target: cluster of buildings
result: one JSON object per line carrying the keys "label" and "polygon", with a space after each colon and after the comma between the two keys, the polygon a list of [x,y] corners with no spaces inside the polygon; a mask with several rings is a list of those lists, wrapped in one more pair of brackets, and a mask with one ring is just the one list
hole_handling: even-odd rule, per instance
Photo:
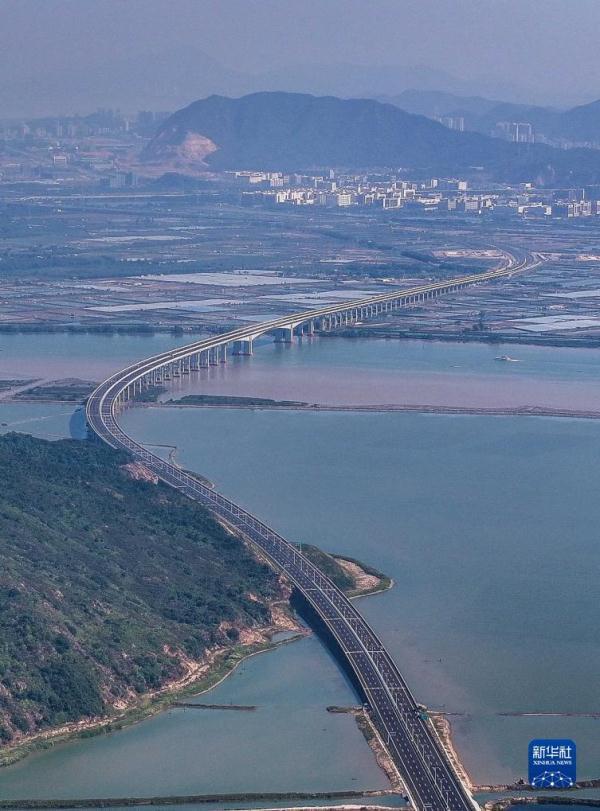
{"label": "cluster of buildings", "polygon": [[264,172],[252,171],[228,173],[241,190],[243,203],[251,205],[284,206],[322,206],[330,208],[342,208],[365,206],[401,210],[411,213],[431,212],[468,214],[472,215],[493,214],[497,216],[520,216],[526,218],[561,218],[588,217],[600,215],[600,186],[556,191],[537,190],[531,183],[522,183],[510,188],[471,189],[467,180],[456,178],[432,178],[423,183],[401,179],[393,175],[372,174],[348,175],[329,170],[326,174],[318,175],[284,174],[280,172]]}
{"label": "cluster of buildings", "polygon": [[458,115],[436,116],[435,120],[447,127],[449,129],[461,132],[465,130],[465,120],[464,116]]}
{"label": "cluster of buildings", "polygon": [[72,180],[98,182],[115,189],[131,187],[137,184],[137,177],[130,171],[132,160],[159,124],[169,114],[143,111],[129,117],[122,115],[119,110],[102,109],[86,116],[69,116],[34,119],[24,122],[0,121],[0,182],[46,181],[59,182]]}
{"label": "cluster of buildings", "polygon": [[516,143],[527,143],[531,144],[536,142],[536,134],[533,125],[528,122],[519,122],[501,121],[496,124],[495,130],[491,134],[496,137],[500,137],[508,141]]}
{"label": "cluster of buildings", "polygon": [[[411,205],[437,207],[441,205],[446,209],[471,210],[475,205],[475,200],[467,197],[468,184],[466,180],[456,179],[432,179],[426,184],[377,175],[337,175],[332,169],[325,175],[284,174],[280,172],[238,172],[230,173],[238,185],[242,187],[242,200],[247,203],[260,203],[268,205],[319,206],[334,208],[354,206],[374,206],[386,209],[403,208]],[[486,206],[486,201],[478,201],[475,209],[479,210],[479,204]],[[451,196],[453,192],[458,193],[456,197]]]}
{"label": "cluster of buildings", "polygon": [[535,217],[542,218],[551,217],[563,219],[567,219],[583,217],[591,217],[600,215],[600,200],[587,200],[584,198],[579,200],[571,200],[559,199],[555,202],[551,203],[545,203],[541,201],[526,203],[518,207],[518,213],[529,218]]}
{"label": "cluster of buildings", "polygon": [[105,135],[116,136],[129,132],[147,136],[151,136],[157,128],[171,113],[165,112],[139,111],[136,115],[125,115],[118,110],[100,108],[94,113],[84,116],[79,115],[38,118],[25,121],[7,121],[0,123],[0,140],[21,143],[25,145],[32,144],[41,139],[77,139]]}

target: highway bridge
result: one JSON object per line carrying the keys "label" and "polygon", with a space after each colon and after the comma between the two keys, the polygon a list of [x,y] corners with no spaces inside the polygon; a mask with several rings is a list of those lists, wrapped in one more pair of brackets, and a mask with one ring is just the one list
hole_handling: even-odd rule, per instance
{"label": "highway bridge", "polygon": [[431,724],[417,703],[393,660],[373,630],[341,590],[302,554],[299,549],[253,515],[226,497],[204,485],[196,478],[152,453],[128,436],[118,424],[118,415],[124,404],[146,388],[192,372],[205,366],[226,361],[228,351],[251,355],[254,340],[262,335],[273,334],[276,341],[291,341],[293,335],[334,329],[342,325],[357,323],[382,313],[420,304],[441,295],[455,292],[470,285],[489,282],[529,270],[541,264],[536,255],[520,258],[506,253],[502,267],[495,270],[388,292],[367,298],[285,316],[256,325],[246,326],[160,354],[132,365],[104,381],[91,395],[86,406],[87,423],[92,432],[112,447],[125,450],[151,470],[163,481],[207,507],[261,551],[285,575],[311,605],[337,642],[361,689],[372,719],[403,779],[412,805],[419,811],[474,811],[478,806],[454,769]]}

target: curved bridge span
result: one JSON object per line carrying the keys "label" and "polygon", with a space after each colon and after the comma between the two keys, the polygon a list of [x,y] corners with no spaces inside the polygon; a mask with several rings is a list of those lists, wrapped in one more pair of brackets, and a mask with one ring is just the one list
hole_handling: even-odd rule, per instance
{"label": "curved bridge span", "polygon": [[229,499],[202,484],[198,479],[157,456],[129,437],[118,424],[118,414],[124,403],[146,388],[212,364],[225,362],[228,349],[241,354],[251,354],[253,339],[265,334],[274,334],[275,340],[290,341],[295,333],[325,331],[342,325],[356,323],[383,312],[420,303],[470,285],[494,280],[531,269],[541,263],[536,257],[519,258],[507,253],[504,265],[496,270],[391,292],[364,299],[294,314],[260,324],[244,327],[161,354],[132,365],[103,382],[91,395],[86,406],[87,423],[92,432],[112,447],[125,450],[153,471],[166,483],[207,507],[254,545],[289,579],[314,609],[337,642],[343,655],[361,687],[373,721],[402,777],[412,804],[419,811],[474,811],[478,806],[454,769],[430,722],[423,714],[394,662],[378,637],[345,595],[292,544],[264,523]]}

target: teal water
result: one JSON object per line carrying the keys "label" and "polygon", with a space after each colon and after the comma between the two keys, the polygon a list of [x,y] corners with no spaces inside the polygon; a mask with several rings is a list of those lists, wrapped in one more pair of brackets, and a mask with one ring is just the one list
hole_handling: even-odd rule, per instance
{"label": "teal water", "polygon": [[45,439],[57,439],[68,437],[84,439],[86,435],[85,422],[85,416],[81,407],[72,404],[42,403],[24,403],[0,401],[0,434],[11,432],[27,433]]}
{"label": "teal water", "polygon": [[151,408],[126,412],[122,422],[131,434],[146,442],[165,441],[180,447],[179,463],[208,475],[224,492],[240,501],[289,537],[362,558],[395,577],[396,586],[389,594],[363,602],[363,609],[391,649],[419,699],[454,714],[451,719],[460,751],[478,782],[504,781],[524,775],[526,744],[531,737],[571,737],[579,742],[580,775],[594,776],[600,763],[600,721],[591,718],[505,717],[498,712],[597,712],[600,663],[598,588],[600,502],[597,498],[600,476],[597,465],[600,439],[595,421],[445,416],[441,415],[329,413]]}
{"label": "teal water", "polygon": [[[524,774],[527,742],[532,737],[573,737],[579,744],[580,776],[600,775],[600,721],[586,718],[506,717],[497,712],[589,712],[598,710],[598,517],[598,423],[591,421],[387,414],[226,411],[146,408],[127,412],[123,420],[131,433],[147,442],[178,445],[179,462],[210,477],[222,488],[292,538],[360,557],[394,576],[396,587],[388,594],[361,601],[362,608],[386,641],[419,699],[450,712],[458,749],[477,782],[504,782]],[[256,715],[175,710],[119,733],[60,746],[0,772],[0,797],[154,793],[205,791],[376,787],[386,783],[350,718],[326,714],[326,704],[353,702],[351,690],[316,640],[305,640],[251,660],[211,694],[211,700],[262,704]],[[299,399],[298,390],[352,403],[359,390],[373,402],[402,402],[421,395],[423,380],[443,393],[491,397],[520,383],[539,401],[558,390],[577,405],[582,394],[592,402],[600,390],[599,362],[594,351],[326,339],[289,348],[264,345],[254,355],[182,383],[183,394],[193,388]],[[48,341],[46,377],[99,377],[130,361],[176,344],[172,336],[85,336],[8,336],[24,376],[39,363],[38,348]],[[0,430],[22,430],[52,437],[72,433],[71,406],[0,403]],[[0,355],[0,377],[18,376]],[[498,354],[518,356],[520,363],[495,363]]]}
{"label": "teal water", "polygon": [[0,770],[0,798],[139,796],[253,791],[326,790],[387,788],[387,780],[376,764],[352,716],[327,713],[328,704],[355,702],[354,694],[334,661],[315,638],[308,638],[247,660],[226,680],[209,694],[211,702],[256,704],[256,712],[240,712],[175,708],[116,733],[61,745],[51,750],[37,753],[10,767]]}

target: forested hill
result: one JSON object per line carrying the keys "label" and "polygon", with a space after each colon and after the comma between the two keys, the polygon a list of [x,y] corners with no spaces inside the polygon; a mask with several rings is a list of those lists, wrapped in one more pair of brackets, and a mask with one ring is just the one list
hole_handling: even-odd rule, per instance
{"label": "forested hill", "polygon": [[240,541],[226,533],[203,509],[166,486],[130,479],[121,468],[125,458],[103,446],[69,440],[49,442],[18,434],[0,436],[0,745],[45,727],[108,712],[115,703],[132,701],[137,696],[182,675],[189,660],[199,660],[208,647],[234,644],[240,628],[269,624],[269,602],[281,592],[277,577],[249,553]]}
{"label": "forested hill", "polygon": [[514,144],[473,132],[455,132],[425,117],[408,113],[395,106],[368,99],[344,99],[296,93],[262,92],[235,99],[215,95],[195,102],[171,115],[160,128],[144,152],[144,160],[185,173],[210,169],[267,169],[291,171],[328,167],[366,168],[373,167],[396,167],[443,175],[469,171],[478,166],[488,177],[505,180],[534,180],[538,183],[574,182],[591,183],[600,181],[600,153],[596,150],[560,150],[539,144]]}

